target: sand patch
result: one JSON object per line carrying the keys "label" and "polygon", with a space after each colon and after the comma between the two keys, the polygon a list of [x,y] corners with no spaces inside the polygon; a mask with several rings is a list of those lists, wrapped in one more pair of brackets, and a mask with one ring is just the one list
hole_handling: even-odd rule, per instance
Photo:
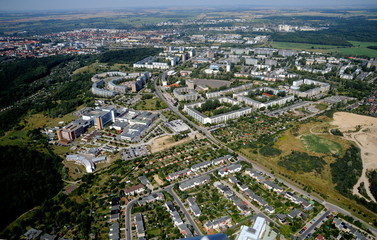
{"label": "sand patch", "polygon": [[374,201],[377,202],[371,193],[369,188],[370,184],[366,175],[367,170],[372,169],[377,169],[377,118],[365,116],[349,113],[342,112],[338,112],[334,114],[334,118],[333,125],[337,125],[339,129],[343,132],[345,139],[355,142],[358,147],[360,148],[363,165],[362,175],[361,176],[356,184],[353,189],[353,193],[357,195],[363,197],[358,192],[357,188],[359,187],[362,182],[364,182],[368,196]]}
{"label": "sand patch", "polygon": [[154,179],[160,187],[162,185],[164,184],[164,181],[160,179],[160,178],[157,174],[153,176]]}
{"label": "sand patch", "polygon": [[160,151],[170,148],[174,146],[180,145],[185,143],[188,142],[192,141],[192,139],[191,137],[187,137],[176,142],[171,136],[163,136],[152,141],[152,142],[150,145],[151,149],[151,153],[159,152]]}
{"label": "sand patch", "polygon": [[358,125],[359,126],[377,126],[377,118],[366,116],[351,113],[343,112],[338,112],[334,113],[334,121],[331,123],[338,126],[340,131],[344,132],[351,131],[355,131]]}

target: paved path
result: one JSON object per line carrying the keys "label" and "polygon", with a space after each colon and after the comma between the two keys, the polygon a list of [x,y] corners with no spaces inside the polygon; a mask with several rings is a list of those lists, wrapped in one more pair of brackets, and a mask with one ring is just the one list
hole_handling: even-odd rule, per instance
{"label": "paved path", "polygon": [[314,232],[313,230],[321,225],[322,225],[322,221],[325,220],[326,216],[330,214],[332,212],[328,211],[324,212],[325,211],[321,211],[317,216],[313,218],[312,223],[311,225],[309,222],[309,225],[307,229],[301,234],[300,239],[305,239],[310,232],[312,234]]}

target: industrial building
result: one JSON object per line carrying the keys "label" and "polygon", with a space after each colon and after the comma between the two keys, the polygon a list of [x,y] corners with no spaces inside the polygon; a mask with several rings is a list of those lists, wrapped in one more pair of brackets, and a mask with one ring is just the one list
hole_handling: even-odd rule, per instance
{"label": "industrial building", "polygon": [[253,227],[244,226],[244,225],[241,227],[240,232],[236,240],[261,240],[265,231],[266,227],[266,219],[258,216],[255,221],[253,225]]}

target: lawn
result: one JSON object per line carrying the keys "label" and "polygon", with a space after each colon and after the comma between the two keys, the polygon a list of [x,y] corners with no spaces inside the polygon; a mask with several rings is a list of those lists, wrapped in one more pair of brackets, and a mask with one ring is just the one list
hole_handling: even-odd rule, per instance
{"label": "lawn", "polygon": [[377,58],[377,50],[369,49],[366,47],[371,46],[377,46],[377,42],[368,42],[350,41],[353,45],[353,47],[346,47],[330,45],[311,44],[303,43],[280,42],[273,42],[271,47],[282,49],[305,50],[321,52],[328,53],[337,53],[345,55],[354,56],[365,56]]}
{"label": "lawn", "polygon": [[159,99],[155,97],[156,98],[150,99],[146,99],[139,102],[135,105],[135,109],[138,110],[158,110],[163,109],[167,107],[166,104]]}
{"label": "lawn", "polygon": [[105,63],[92,63],[92,64],[80,68],[74,71],[73,74],[86,73],[90,73],[95,74],[99,72],[116,71],[124,71],[128,69],[129,65],[127,64],[115,64],[113,65]]}
{"label": "lawn", "polygon": [[308,151],[320,153],[329,154],[336,154],[340,155],[344,152],[340,144],[336,142],[323,138],[320,137],[316,135],[310,134],[312,135],[306,135],[302,136],[302,140],[304,143]]}

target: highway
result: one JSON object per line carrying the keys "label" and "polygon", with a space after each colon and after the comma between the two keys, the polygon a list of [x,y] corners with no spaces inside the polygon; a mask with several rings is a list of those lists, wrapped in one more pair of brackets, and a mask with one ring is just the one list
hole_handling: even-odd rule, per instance
{"label": "highway", "polygon": [[[373,227],[369,224],[362,220],[354,216],[349,212],[342,208],[311,195],[305,191],[289,183],[282,179],[277,177],[266,171],[256,163],[253,160],[253,166],[256,170],[260,171],[273,178],[275,178],[290,188],[298,193],[308,197],[324,205],[327,209],[331,211],[335,211],[347,215],[352,216],[356,220],[361,222],[368,227],[375,236],[377,236],[377,229]],[[179,116],[190,125],[194,127],[198,130],[202,132],[210,140],[217,145],[220,145],[227,149],[229,152],[234,153],[234,151],[213,137],[211,133],[204,127],[199,126],[187,118],[163,96],[163,94],[157,85],[157,81],[154,81],[155,92],[158,97],[165,102],[169,109]],[[242,156],[237,153],[239,159],[243,161],[250,162],[248,159]]]}

